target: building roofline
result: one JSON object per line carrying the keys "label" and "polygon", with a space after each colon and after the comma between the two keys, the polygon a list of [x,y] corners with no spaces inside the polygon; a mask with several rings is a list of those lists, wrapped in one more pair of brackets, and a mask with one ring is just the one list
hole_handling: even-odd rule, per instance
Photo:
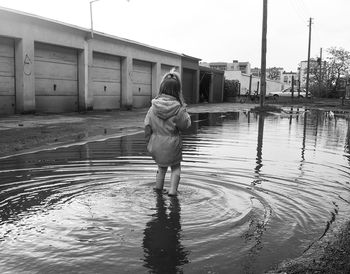
{"label": "building roofline", "polygon": [[199,61],[203,60],[202,59],[195,57],[184,54],[181,54],[181,56],[185,58],[194,60]]}
{"label": "building roofline", "polygon": [[209,65],[226,65],[229,63],[225,62],[209,62]]}
{"label": "building roofline", "polygon": [[290,72],[286,71],[283,71],[282,74],[297,74],[297,72],[289,71]]}
{"label": "building roofline", "polygon": [[[92,30],[75,25],[63,22],[58,20],[52,19],[37,15],[29,13],[0,6],[0,12],[2,11],[19,15],[23,16],[37,20],[50,22],[55,24],[62,25],[69,28],[79,30],[86,33],[88,36]],[[164,49],[153,46],[132,40],[125,38],[120,37],[113,35],[94,30],[94,35],[95,35],[121,41],[123,42],[132,44],[151,49],[178,56],[187,58],[195,60],[201,60],[201,59],[183,54]]]}
{"label": "building roofline", "polygon": [[225,72],[225,71],[220,70],[204,66],[199,65],[200,72],[201,71],[208,71],[217,73],[222,74],[226,73]]}
{"label": "building roofline", "polygon": [[87,31],[88,29],[75,25],[63,22],[58,20],[52,19],[38,15],[26,12],[21,11],[0,6],[0,11],[3,11],[15,14],[24,16],[35,19],[39,20],[46,21],[57,24],[66,26],[67,27],[77,29],[83,31]]}

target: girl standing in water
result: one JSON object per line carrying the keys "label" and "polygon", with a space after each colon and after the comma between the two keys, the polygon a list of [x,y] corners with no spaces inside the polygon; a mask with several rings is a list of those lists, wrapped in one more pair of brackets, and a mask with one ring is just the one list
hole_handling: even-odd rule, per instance
{"label": "girl standing in water", "polygon": [[191,124],[190,116],[187,112],[185,103],[183,97],[180,77],[178,73],[172,70],[163,76],[160,86],[159,92],[156,98],[152,100],[152,105],[148,111],[144,121],[145,127],[145,136],[147,144],[147,149],[151,154],[158,166],[158,170],[156,176],[156,190],[162,190],[164,186],[164,180],[168,167],[171,166],[171,174],[169,196],[176,196],[180,179],[182,155],[182,140],[180,131],[187,129]]}

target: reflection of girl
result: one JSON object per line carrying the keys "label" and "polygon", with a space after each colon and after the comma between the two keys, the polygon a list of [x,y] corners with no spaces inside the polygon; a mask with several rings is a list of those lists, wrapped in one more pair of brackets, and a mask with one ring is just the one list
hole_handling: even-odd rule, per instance
{"label": "reflection of girl", "polygon": [[177,197],[172,197],[168,208],[170,212],[167,215],[167,209],[164,198],[160,192],[157,195],[156,213],[152,216],[152,220],[148,222],[144,231],[143,247],[144,249],[145,262],[144,266],[151,269],[152,273],[181,273],[180,266],[188,263],[187,257],[188,253],[181,244],[180,239],[181,241],[180,207]]}
{"label": "reflection of girl", "polygon": [[163,189],[165,176],[169,165],[171,168],[171,184],[169,192],[170,196],[176,195],[180,178],[181,168],[180,163],[182,159],[182,141],[180,131],[188,128],[191,124],[190,117],[186,110],[181,88],[181,83],[179,74],[174,71],[165,74],[161,82],[158,96],[152,100],[152,104],[145,118],[145,136],[148,144],[147,148],[158,165],[158,169],[156,177],[156,189]]}

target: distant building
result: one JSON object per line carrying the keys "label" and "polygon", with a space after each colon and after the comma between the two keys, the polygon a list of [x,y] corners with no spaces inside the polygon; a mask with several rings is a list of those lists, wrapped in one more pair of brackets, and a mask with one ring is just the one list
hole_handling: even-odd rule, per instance
{"label": "distant building", "polygon": [[238,63],[239,69],[240,71],[245,74],[251,74],[251,67],[249,62],[240,62]]}
{"label": "distant building", "polygon": [[[306,87],[307,69],[307,61],[301,61],[298,70],[299,70],[298,73],[299,73],[298,78],[300,81],[300,85],[303,89],[304,88]],[[319,65],[315,59],[311,58],[310,61],[310,70],[309,74],[310,76],[315,73],[315,70]],[[325,65],[322,66],[325,67]]]}
{"label": "distant building", "polygon": [[[240,85],[240,95],[251,94],[259,94],[260,92],[260,77],[256,76],[252,76],[251,74],[245,74],[239,71],[225,71],[225,79],[230,80],[235,80],[239,81]],[[282,82],[274,80],[267,79],[266,82],[266,92],[268,93],[282,90],[284,88],[284,84]]]}
{"label": "distant building", "polygon": [[251,73],[253,76],[260,77],[261,75],[261,69],[257,67],[255,67],[251,69]]}
{"label": "distant building", "polygon": [[294,84],[295,86],[297,79],[298,81],[298,74],[299,73],[295,72],[290,71],[290,72],[283,71],[281,74],[280,80],[285,84],[290,85],[288,86],[292,86],[293,80],[294,78]]}
{"label": "distant building", "polygon": [[210,68],[219,70],[224,71],[228,70],[228,63],[222,62],[211,62],[213,63],[209,63],[209,66]]}
{"label": "distant building", "polygon": [[207,62],[199,62],[199,64],[200,66],[210,68],[209,63]]}
{"label": "distant building", "polygon": [[[241,71],[242,73],[249,74],[251,73],[251,66],[249,62],[238,62],[238,60],[233,60],[233,62],[232,63],[222,62],[213,62],[209,63],[209,67],[215,69],[225,71]],[[202,67],[203,66],[208,63],[201,63]]]}

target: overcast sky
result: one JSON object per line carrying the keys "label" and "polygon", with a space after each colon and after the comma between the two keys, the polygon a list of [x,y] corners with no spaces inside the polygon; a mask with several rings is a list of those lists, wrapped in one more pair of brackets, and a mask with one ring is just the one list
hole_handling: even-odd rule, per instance
{"label": "overcast sky", "polygon": [[[234,60],[250,62],[252,67],[260,67],[261,51],[262,13],[263,0],[129,0],[101,0],[93,3],[93,18],[95,30],[175,52],[182,53],[199,58],[204,62],[230,62]],[[307,59],[308,41],[308,18],[313,17],[312,32],[311,57],[319,56],[321,47],[325,56],[327,48],[335,46],[350,50],[350,0],[268,0],[267,55],[267,67],[277,66],[283,67],[288,71],[296,71],[299,62]],[[90,0],[0,0],[0,6],[41,16],[90,29]]]}

